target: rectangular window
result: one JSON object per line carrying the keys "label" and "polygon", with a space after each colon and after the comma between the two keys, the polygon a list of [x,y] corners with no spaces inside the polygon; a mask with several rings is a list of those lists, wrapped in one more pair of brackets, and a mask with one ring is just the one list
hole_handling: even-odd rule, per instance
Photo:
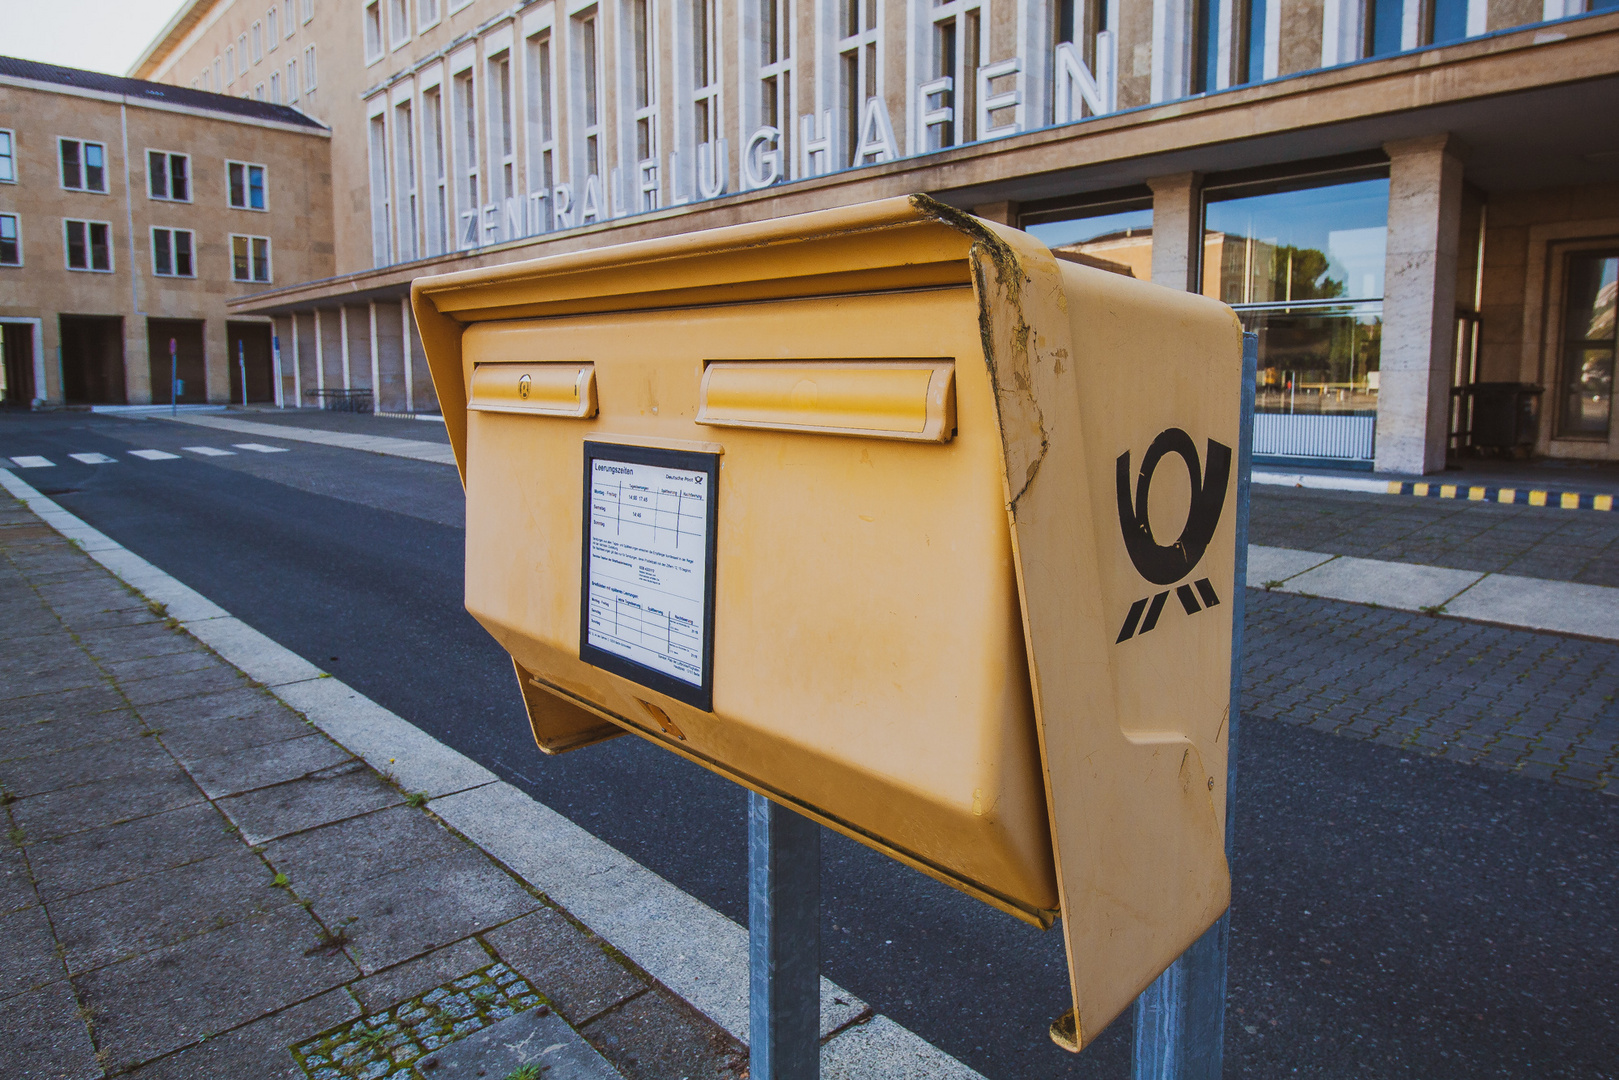
{"label": "rectangular window", "polygon": [[580,62],[571,66],[575,72],[573,91],[568,96],[575,153],[573,174],[584,182],[583,189],[575,180],[580,215],[592,209],[601,216],[601,206],[589,206],[585,197],[591,195],[593,184],[599,187],[602,162],[603,123],[600,96],[600,50],[597,10],[593,7],[572,16],[573,52]]}
{"label": "rectangular window", "polygon": [[253,99],[260,102],[266,101],[267,97],[265,83],[260,83],[255,85],[253,92]]}
{"label": "rectangular window", "polygon": [[234,46],[227,46],[225,50],[224,61],[226,76],[225,84],[228,85],[234,82],[236,76],[235,61],[235,50]]}
{"label": "rectangular window", "polygon": [[267,283],[271,281],[270,250],[270,238],[232,234],[230,238],[232,255],[232,280],[240,282]]}
{"label": "rectangular window", "polygon": [[1568,257],[1560,380],[1560,406],[1556,429],[1560,437],[1607,440],[1611,424],[1616,353],[1619,349],[1619,322],[1615,322],[1619,296],[1619,251],[1575,252]]}
{"label": "rectangular window", "polygon": [[278,105],[283,104],[281,85],[281,77],[278,72],[274,72],[270,75],[269,84],[269,100],[273,103]]}
{"label": "rectangular window", "polygon": [[15,183],[17,178],[14,145],[14,133],[10,130],[0,129],[0,182]]}
{"label": "rectangular window", "polygon": [[373,265],[380,267],[391,263],[389,187],[386,154],[385,117],[380,114],[370,118],[368,125],[368,138],[371,210],[373,242]]}
{"label": "rectangular window", "polygon": [[383,36],[381,6],[380,0],[370,0],[363,9],[363,27],[365,58],[366,63],[373,63],[383,56]]}
{"label": "rectangular window", "polygon": [[527,127],[529,205],[529,233],[547,232],[558,226],[553,220],[552,205],[556,161],[553,67],[551,32],[547,30],[528,38],[526,123]]}
{"label": "rectangular window", "polygon": [[440,0],[417,0],[418,32],[423,31],[439,22],[440,17],[439,4]]}
{"label": "rectangular window", "polygon": [[927,150],[939,149],[973,141],[976,137],[977,108],[976,103],[980,46],[981,6],[972,0],[952,0],[932,6],[930,14],[932,38],[932,79],[922,88],[927,96],[923,103]]}
{"label": "rectangular window", "polygon": [[412,104],[407,99],[394,107],[394,167],[396,188],[397,250],[400,261],[414,261],[418,256],[417,234],[418,222],[417,191],[417,167]]}
{"label": "rectangular window", "polygon": [[298,62],[295,58],[287,61],[286,70],[286,83],[287,101],[290,103],[298,101],[299,97]]}
{"label": "rectangular window", "polygon": [[252,61],[255,65],[263,60],[263,38],[262,23],[255,21],[251,27],[251,39]]}
{"label": "rectangular window", "polygon": [[60,139],[61,185],[64,189],[107,193],[107,174],[104,144],[70,139]]}
{"label": "rectangular window", "polygon": [[499,220],[504,224],[490,240],[515,239],[521,234],[521,222],[512,220],[514,213],[521,218],[521,204],[512,205],[519,196],[516,183],[516,142],[515,121],[512,108],[511,59],[509,51],[504,51],[488,60],[488,103],[490,112],[489,153],[491,169],[489,197],[502,211]]}
{"label": "rectangular window", "polygon": [[720,134],[719,89],[717,68],[719,51],[717,36],[716,0],[691,0],[691,84],[693,152],[713,141]]}
{"label": "rectangular window", "polygon": [[104,222],[64,219],[64,232],[67,268],[71,270],[111,272],[113,268],[110,240],[110,225]]}
{"label": "rectangular window", "polygon": [[1219,0],[1193,0],[1192,64],[1189,90],[1193,95],[1215,91],[1219,85],[1220,33]]}
{"label": "rectangular window", "polygon": [[222,73],[221,69],[222,65],[220,58],[216,57],[213,63],[212,72],[212,79],[209,89],[213,92],[223,92],[225,83],[222,79]]}
{"label": "rectangular window", "polygon": [[[793,110],[790,98],[791,57],[790,52],[792,11],[789,0],[759,0],[759,54],[757,74],[759,81],[758,115],[755,127],[772,127],[781,131],[783,143],[789,137]],[[786,147],[782,144],[783,158],[787,160]]]}
{"label": "rectangular window", "polygon": [[238,37],[236,46],[239,65],[239,73],[245,74],[249,67],[249,55],[248,36],[245,32]]}
{"label": "rectangular window", "polygon": [[316,46],[312,44],[304,49],[304,91],[313,92],[317,87],[316,50]]}
{"label": "rectangular window", "polygon": [[189,180],[189,155],[155,150],[148,150],[148,164],[149,196],[154,199],[187,202],[191,199]]}
{"label": "rectangular window", "polygon": [[271,7],[266,14],[266,26],[268,41],[268,49],[273,50],[279,45],[279,11],[277,7]]}
{"label": "rectangular window", "polygon": [[152,233],[153,273],[158,276],[195,277],[193,260],[194,244],[193,233],[189,230],[154,227]]}
{"label": "rectangular window", "polygon": [[1141,280],[1151,280],[1153,212],[1151,195],[1080,206],[1070,206],[1024,213],[1019,225],[1045,244],[1059,258]]}
{"label": "rectangular window", "polygon": [[407,0],[389,0],[389,19],[390,43],[393,48],[398,48],[407,43],[410,37],[410,27],[407,6]]}
{"label": "rectangular window", "polygon": [[0,214],[0,265],[9,266],[22,266],[22,252],[18,216],[13,214]]}
{"label": "rectangular window", "polygon": [[455,162],[455,196],[458,248],[476,247],[479,241],[478,217],[481,204],[480,173],[478,166],[477,116],[473,72],[468,70],[455,75],[452,84],[452,121],[451,144]]}
{"label": "rectangular window", "polygon": [[266,168],[262,165],[227,161],[229,205],[234,208],[257,210],[267,209],[266,184]]}
{"label": "rectangular window", "polygon": [[441,255],[448,251],[448,232],[447,177],[444,147],[444,113],[441,92],[437,86],[423,92],[422,101],[423,114],[422,124],[424,180],[426,184],[428,201],[425,225],[427,255]]}
{"label": "rectangular window", "polygon": [[312,20],[314,16],[315,0],[301,0],[302,22],[306,24]]}
{"label": "rectangular window", "polygon": [[879,0],[840,0],[838,34],[839,72],[839,98],[844,156],[844,163],[852,166],[866,163],[859,151],[863,115],[867,101],[880,95],[878,75]]}

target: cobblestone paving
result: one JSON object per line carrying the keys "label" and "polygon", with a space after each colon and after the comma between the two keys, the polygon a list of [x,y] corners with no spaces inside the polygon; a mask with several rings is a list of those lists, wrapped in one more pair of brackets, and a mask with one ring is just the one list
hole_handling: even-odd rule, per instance
{"label": "cobblestone paving", "polygon": [[1619,513],[1522,506],[1505,506],[1399,496],[1270,488],[1254,485],[1250,539],[1254,544],[1607,586],[1619,586]]}
{"label": "cobblestone paving", "polygon": [[1248,594],[1243,715],[1406,748],[1418,753],[1512,771],[1560,784],[1619,793],[1619,645],[1495,627],[1374,607],[1251,589]]}
{"label": "cobblestone paving", "polygon": [[415,1063],[428,1054],[506,1018],[543,1004],[540,996],[526,981],[503,963],[496,963],[436,988],[382,1012],[346,1023],[293,1048],[293,1056],[312,1080],[420,1080]]}

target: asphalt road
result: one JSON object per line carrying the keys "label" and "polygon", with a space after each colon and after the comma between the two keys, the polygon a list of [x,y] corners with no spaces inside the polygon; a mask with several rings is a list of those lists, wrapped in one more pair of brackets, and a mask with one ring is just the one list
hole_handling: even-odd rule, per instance
{"label": "asphalt road", "polygon": [[[1238,802],[1226,1076],[1619,1077],[1619,799],[1256,720],[1239,729]],[[745,800],[741,790],[632,736],[554,759],[532,748],[507,657],[461,609],[461,494],[453,469],[289,442],[286,454],[201,458],[178,448],[251,440],[171,423],[76,416],[0,416],[0,457],[41,453],[59,464],[19,475],[79,516],[267,634],[468,755],[732,918],[745,922]],[[1130,1021],[1122,1017],[1084,1055],[1070,1057],[1049,1044],[1044,1028],[1065,1006],[1065,976],[1059,932],[1042,934],[842,838],[827,836],[823,884],[827,975],[994,1080],[1128,1075]],[[149,447],[182,453],[182,460],[140,461],[126,451]],[[118,464],[82,466],[65,455],[99,450]]]}

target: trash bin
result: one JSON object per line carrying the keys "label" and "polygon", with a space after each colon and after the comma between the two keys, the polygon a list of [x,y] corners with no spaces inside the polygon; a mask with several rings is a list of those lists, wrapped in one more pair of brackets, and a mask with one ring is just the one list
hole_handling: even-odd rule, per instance
{"label": "trash bin", "polygon": [[537,744],[553,753],[631,731],[1038,927],[1063,918],[1079,1042],[1085,1045],[1228,907],[1229,879],[1223,851],[1242,328],[1224,304],[1057,259],[1034,238],[917,196],[421,279],[412,287],[415,314],[467,495],[466,607],[513,656]]}
{"label": "trash bin", "polygon": [[1522,447],[1533,447],[1538,437],[1538,403],[1544,388],[1534,384],[1518,382],[1477,382],[1454,391],[1467,397],[1469,419],[1467,444],[1475,449],[1511,453]]}

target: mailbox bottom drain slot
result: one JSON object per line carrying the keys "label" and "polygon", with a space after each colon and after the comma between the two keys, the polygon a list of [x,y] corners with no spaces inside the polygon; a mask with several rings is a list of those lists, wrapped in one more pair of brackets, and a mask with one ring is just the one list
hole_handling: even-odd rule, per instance
{"label": "mailbox bottom drain slot", "polygon": [[635,699],[658,724],[664,733],[685,742],[687,737],[671,719],[666,712],[657,706],[642,699]]}

